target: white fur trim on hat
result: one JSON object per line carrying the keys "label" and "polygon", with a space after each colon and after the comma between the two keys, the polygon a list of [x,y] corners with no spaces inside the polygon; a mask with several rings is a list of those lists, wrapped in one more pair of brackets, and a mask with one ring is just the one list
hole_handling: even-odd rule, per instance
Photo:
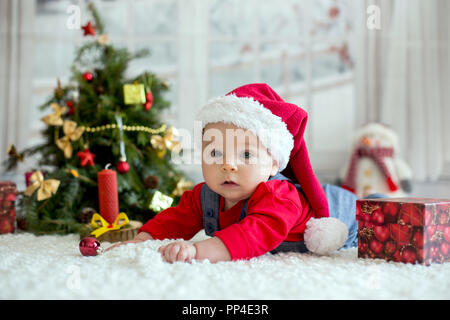
{"label": "white fur trim on hat", "polygon": [[275,115],[260,103],[252,98],[246,97],[238,97],[232,93],[228,95],[219,97],[211,100],[201,109],[197,115],[196,120],[202,121],[202,128],[211,123],[221,122],[234,124],[235,126],[252,131],[275,159],[280,167],[280,171],[286,167],[289,161],[290,153],[294,145],[293,138],[286,125],[281,118]]}
{"label": "white fur trim on hat", "polygon": [[304,239],[307,249],[312,252],[319,255],[327,255],[342,247],[348,239],[348,230],[345,224],[336,218],[318,218],[320,219],[311,218],[306,225],[306,229],[304,233]]}

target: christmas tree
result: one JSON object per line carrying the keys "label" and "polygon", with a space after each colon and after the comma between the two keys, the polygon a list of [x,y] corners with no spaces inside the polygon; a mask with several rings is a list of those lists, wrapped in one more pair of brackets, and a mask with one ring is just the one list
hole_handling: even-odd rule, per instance
{"label": "christmas tree", "polygon": [[37,169],[33,171],[31,182],[18,204],[18,210],[25,218],[25,228],[37,234],[85,232],[85,227],[94,212],[98,212],[99,205],[97,181],[97,174],[108,165],[118,171],[117,178],[120,211],[125,212],[129,218],[145,222],[163,208],[155,204],[155,193],[166,195],[174,200],[172,205],[176,205],[183,191],[190,188],[192,184],[170,162],[171,152],[180,152],[180,145],[176,138],[176,130],[161,122],[160,117],[162,111],[171,105],[163,96],[169,88],[168,84],[149,71],[129,80],[125,75],[129,62],[149,54],[149,50],[142,50],[132,54],[125,48],[117,48],[110,44],[97,9],[90,3],[89,8],[92,18],[82,29],[86,42],[77,49],[75,60],[72,66],[72,76],[68,85],[62,86],[59,80],[52,96],[39,108],[51,111],[41,119],[46,125],[43,135],[45,141],[41,144],[18,152],[11,146],[6,166],[8,170],[13,169],[19,160],[35,154],[40,155],[39,166],[47,170]]}

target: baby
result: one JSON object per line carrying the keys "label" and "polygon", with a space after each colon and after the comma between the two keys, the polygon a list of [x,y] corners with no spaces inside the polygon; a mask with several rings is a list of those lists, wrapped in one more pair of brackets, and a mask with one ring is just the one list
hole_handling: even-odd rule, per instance
{"label": "baby", "polygon": [[[202,121],[203,130],[202,147],[202,169],[204,182],[198,184],[191,190],[184,192],[178,205],[164,210],[141,227],[138,234],[133,240],[113,245],[109,249],[125,243],[133,243],[155,239],[190,239],[202,228],[212,238],[194,243],[179,241],[160,247],[159,251],[166,262],[201,260],[206,259],[212,262],[247,259],[265,254],[289,251],[303,252],[312,251],[323,255],[344,246],[356,246],[356,225],[354,205],[355,196],[341,188],[320,185],[311,168],[303,137],[307,116],[306,112],[297,106],[284,102],[267,84],[250,84],[238,88],[226,95],[212,100],[200,111],[197,120]],[[348,199],[348,205],[341,210],[334,210],[330,219],[329,198]],[[289,179],[280,173],[283,169],[293,180]]]}

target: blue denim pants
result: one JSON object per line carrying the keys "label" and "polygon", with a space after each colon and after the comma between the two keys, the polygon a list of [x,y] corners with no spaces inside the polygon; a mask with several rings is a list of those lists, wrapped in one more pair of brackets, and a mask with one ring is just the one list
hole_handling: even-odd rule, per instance
{"label": "blue denim pants", "polygon": [[[347,190],[337,186],[326,184],[322,186],[326,194],[329,206],[329,213],[330,217],[336,218],[342,221],[348,227],[348,238],[343,248],[357,247],[358,243],[357,235],[358,233],[358,224],[356,218],[356,202],[359,198],[354,194]],[[365,198],[367,199],[386,198],[386,196],[381,194],[372,194]]]}

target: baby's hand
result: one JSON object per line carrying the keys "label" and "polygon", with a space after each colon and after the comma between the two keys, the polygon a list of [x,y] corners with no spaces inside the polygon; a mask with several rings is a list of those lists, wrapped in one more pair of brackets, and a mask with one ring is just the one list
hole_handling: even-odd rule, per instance
{"label": "baby's hand", "polygon": [[175,242],[169,244],[165,246],[160,247],[158,250],[161,254],[164,261],[171,263],[176,261],[187,262],[191,262],[193,258],[194,260],[196,255],[196,251],[197,251],[195,246],[185,241],[181,241]]}

